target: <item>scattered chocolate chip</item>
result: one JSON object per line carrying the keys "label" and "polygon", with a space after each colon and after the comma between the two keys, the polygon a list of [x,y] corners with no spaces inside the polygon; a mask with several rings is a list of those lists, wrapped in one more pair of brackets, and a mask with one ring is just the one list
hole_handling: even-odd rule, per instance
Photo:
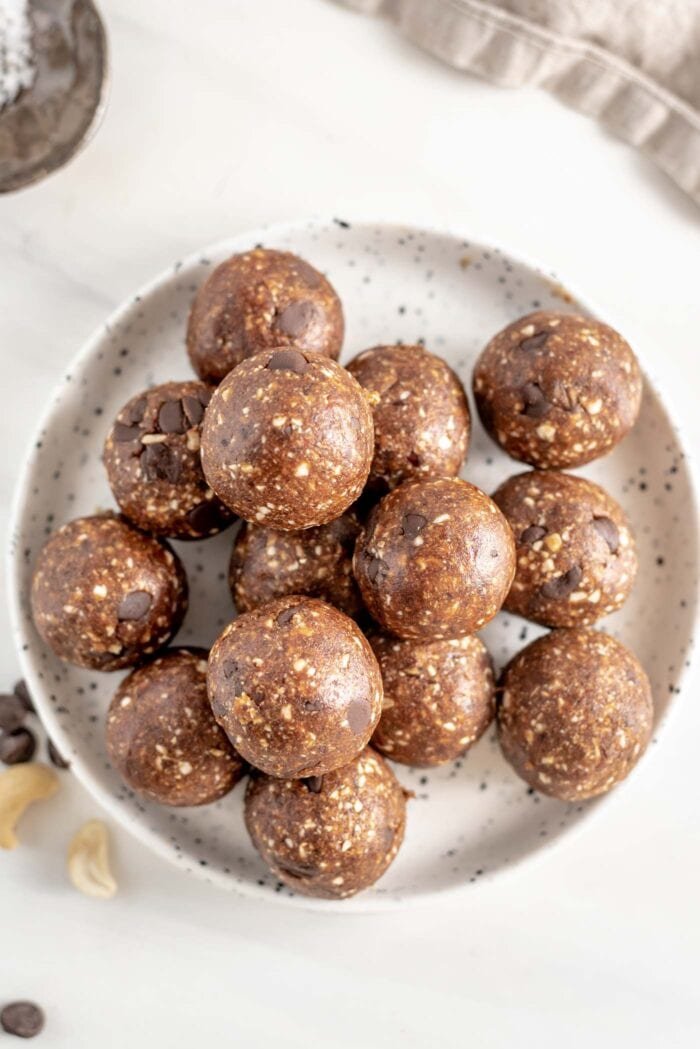
{"label": "scattered chocolate chip", "polygon": [[148,613],[152,603],[152,598],[151,594],[145,591],[132,591],[123,598],[118,609],[117,613],[119,621],[127,621],[138,620]]}
{"label": "scattered chocolate chip", "polygon": [[520,542],[527,545],[530,545],[544,537],[546,533],[546,529],[538,525],[531,525],[523,531],[520,537]]}
{"label": "scattered chocolate chip", "polygon": [[170,400],[164,402],[160,407],[158,413],[158,425],[161,432],[167,434],[171,433],[176,434],[181,434],[185,432],[187,428],[185,421],[182,404],[180,400]]}
{"label": "scattered chocolate chip", "polygon": [[34,1037],[40,1033],[44,1026],[45,1018],[42,1010],[36,1004],[26,1001],[18,1001],[7,1004],[0,1012],[0,1024],[5,1032],[26,1039]]}
{"label": "scattered chocolate chip", "polygon": [[120,422],[116,422],[112,431],[112,437],[115,442],[122,443],[134,441],[138,440],[142,432],[140,427],[136,424],[128,425]]}
{"label": "scattered chocolate chip", "polygon": [[293,338],[302,334],[309,326],[316,315],[317,311],[313,303],[309,301],[302,300],[291,304],[283,309],[278,315],[274,324],[276,330]]}
{"label": "scattered chocolate chip", "polygon": [[527,352],[534,351],[544,345],[548,339],[551,333],[548,331],[542,331],[524,339],[519,344],[519,348]]}
{"label": "scattered chocolate chip", "polygon": [[288,370],[302,375],[308,368],[308,362],[304,356],[298,351],[294,349],[287,349],[274,352],[270,358],[266,368],[273,370]]}
{"label": "scattered chocolate chip", "polygon": [[524,402],[523,414],[529,417],[536,418],[540,418],[547,414],[552,405],[545,397],[539,385],[531,382],[524,385],[521,392]]}
{"label": "scattered chocolate chip", "polygon": [[306,778],[303,781],[309,792],[317,794],[321,792],[323,785],[323,781],[324,777],[321,775]]}
{"label": "scattered chocolate chip", "polygon": [[200,399],[186,394],[182,399],[182,404],[185,415],[191,426],[195,426],[200,423],[204,415],[204,410],[205,406]]}
{"label": "scattered chocolate chip", "polygon": [[407,513],[403,515],[402,524],[402,534],[408,538],[415,538],[428,523],[427,519],[424,515],[417,513]]}
{"label": "scattered chocolate chip", "polygon": [[34,754],[36,747],[36,739],[33,733],[27,727],[21,727],[12,732],[0,734],[0,761],[7,765],[21,764],[30,761]]}
{"label": "scattered chocolate chip", "polygon": [[386,562],[381,558],[368,552],[365,556],[369,562],[367,569],[367,575],[370,581],[379,585],[385,580],[388,574],[389,568]]}
{"label": "scattered chocolate chip", "polygon": [[187,521],[191,528],[197,533],[201,535],[208,535],[212,532],[219,530],[222,522],[220,509],[220,505],[214,500],[207,500],[192,508],[186,516]]}
{"label": "scattered chocolate chip", "polygon": [[147,398],[145,397],[140,398],[129,407],[127,415],[127,422],[132,424],[139,423],[143,420],[147,405]]}
{"label": "scattered chocolate chip", "polygon": [[51,739],[47,739],[47,753],[52,764],[59,769],[65,770],[70,768],[70,763],[65,759],[62,756]]}
{"label": "scattered chocolate chip", "polygon": [[548,581],[541,587],[541,592],[544,597],[550,599],[561,599],[566,597],[575,590],[582,578],[583,573],[580,565],[573,565],[566,573]]}
{"label": "scattered chocolate chip", "polygon": [[371,717],[371,705],[367,699],[356,699],[350,703],[347,712],[348,723],[352,732],[357,735],[364,732],[370,723]]}
{"label": "scattered chocolate chip", "polygon": [[17,694],[0,694],[0,729],[4,732],[12,732],[19,728],[23,723],[26,717],[28,711],[22,699]]}
{"label": "scattered chocolate chip", "polygon": [[158,480],[166,480],[170,483],[174,484],[178,482],[181,473],[179,461],[166,444],[162,442],[146,445],[141,456],[141,462],[144,474],[147,480],[153,481]]}
{"label": "scattered chocolate chip", "polygon": [[619,547],[619,531],[614,521],[605,515],[600,517],[595,517],[593,521],[593,526],[600,536],[607,544],[611,553],[615,554]]}
{"label": "scattered chocolate chip", "polygon": [[34,713],[35,711],[34,705],[26,683],[24,680],[20,680],[14,685],[13,692],[23,703],[27,712]]}
{"label": "scattered chocolate chip", "polygon": [[298,606],[292,606],[285,609],[277,615],[276,620],[277,625],[284,626],[290,622],[298,610]]}

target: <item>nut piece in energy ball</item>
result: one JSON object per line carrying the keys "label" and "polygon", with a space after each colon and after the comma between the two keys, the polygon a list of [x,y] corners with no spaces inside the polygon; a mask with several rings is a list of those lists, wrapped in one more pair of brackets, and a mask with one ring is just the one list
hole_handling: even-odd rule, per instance
{"label": "nut piece in energy ball", "polygon": [[588,628],[556,630],[525,647],[505,668],[500,683],[497,716],[499,739],[504,755],[520,777],[536,790],[564,801],[578,801],[605,793],[629,774],[648,744],[652,729],[653,711],[650,683],[637,658],[616,639]]}
{"label": "nut piece in energy ball", "polygon": [[205,409],[211,397],[212,388],[196,381],[166,383],[148,390],[131,399],[119,412],[106,441],[103,456],[111,489],[122,511],[129,520],[148,533],[182,539],[201,539],[217,533],[231,523],[233,515],[216,497],[205,481],[200,458],[201,428]]}
{"label": "nut piece in energy ball", "polygon": [[172,649],[126,676],[112,700],[107,717],[106,732],[107,749],[113,765],[126,783],[147,798],[170,806],[196,806],[210,803],[227,794],[244,774],[244,764],[215,720],[207,696],[207,651],[195,649]]}
{"label": "nut piece in energy ball", "polygon": [[187,581],[181,562],[164,542],[139,531],[114,514],[104,514],[72,520],[52,535],[39,554],[32,581],[31,600],[34,623],[42,638],[62,660],[94,670],[111,671],[134,665],[166,644],[179,629],[187,607]]}
{"label": "nut piece in energy ball", "polygon": [[305,779],[278,779],[263,775],[253,775],[247,789],[245,803],[245,823],[256,849],[277,877],[292,889],[304,895],[335,899],[349,897],[373,884],[386,870],[394,859],[403,839],[406,815],[406,794],[383,759],[367,747],[347,764],[322,776]]}
{"label": "nut piece in energy ball", "polygon": [[563,468],[582,465],[606,454],[632,429],[641,407],[642,381],[638,361],[626,341],[613,329],[593,319],[559,312],[541,311],[527,315],[507,327],[491,340],[476,362],[472,385],[483,426],[510,456],[542,469]]}
{"label": "nut piece in energy ball", "polygon": [[516,576],[503,608],[552,628],[590,624],[621,607],[631,592],[637,570],[636,548],[629,521],[620,506],[599,486],[583,478],[558,472],[531,471],[511,477],[492,496],[508,520],[516,542]]}
{"label": "nut piece in energy ball", "polygon": [[214,715],[244,760],[272,776],[298,778],[324,774],[345,764],[367,744],[379,719],[382,702],[382,683],[379,667],[369,644],[354,622],[332,606],[312,598],[296,596],[279,599],[237,618],[214,644],[209,657],[208,690]]}
{"label": "nut piece in energy ball", "polygon": [[457,478],[405,483],[386,496],[371,513],[362,536],[357,541],[352,565],[367,609],[386,631],[404,639],[436,640],[461,636],[477,631],[499,611],[511,585],[515,568],[515,550],[511,531],[501,511],[484,492],[467,482]]}
{"label": "nut piece in energy ball", "polygon": [[338,517],[357,499],[367,480],[373,452],[373,427],[371,411],[365,392],[343,367],[323,355],[290,349],[279,349],[258,354],[242,363],[227,376],[215,392],[206,413],[202,438],[202,462],[207,482],[225,504],[245,520],[283,530],[297,530],[325,524]]}
{"label": "nut piece in energy ball", "polygon": [[195,372],[206,382],[218,383],[240,362],[256,353],[273,347],[287,346],[314,351],[335,359],[339,356],[344,334],[344,321],[341,303],[334,289],[324,276],[302,259],[290,253],[258,248],[235,255],[218,266],[199,289],[191,310],[187,334],[187,349]]}
{"label": "nut piece in energy ball", "polygon": [[229,582],[235,605],[239,612],[249,611],[273,599],[293,594],[301,594],[316,597],[326,601],[353,618],[362,611],[362,603],[352,570],[352,552],[361,527],[354,514],[350,512],[327,525],[296,532],[282,532],[256,525],[244,524],[235,539],[229,570]]}
{"label": "nut piece in energy ball", "polygon": [[368,483],[371,488],[386,492],[406,480],[457,476],[466,456],[470,431],[470,416],[466,396],[459,378],[443,360],[417,345],[377,346],[364,352],[348,363],[348,370],[370,394],[372,400],[375,437],[374,457]]}
{"label": "nut piece in energy ball", "polygon": [[390,759],[411,766],[435,766],[459,758],[486,731],[494,716],[494,679],[491,659],[483,643],[475,636],[429,642],[408,641],[381,634],[369,638],[379,662],[384,684],[384,698],[381,719],[372,739],[372,745]]}

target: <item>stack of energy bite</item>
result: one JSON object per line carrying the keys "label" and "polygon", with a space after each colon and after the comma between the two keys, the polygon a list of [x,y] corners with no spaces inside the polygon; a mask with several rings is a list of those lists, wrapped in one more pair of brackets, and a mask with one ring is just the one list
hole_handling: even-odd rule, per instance
{"label": "stack of energy bite", "polygon": [[[474,369],[474,395],[484,427],[509,455],[537,468],[510,478],[491,497],[458,476],[467,454],[471,422],[465,390],[448,364],[420,346],[377,346],[339,366],[344,327],[341,302],[327,279],[292,254],[258,248],[223,262],[198,291],[190,313],[186,346],[198,380],[165,383],[136,394],[119,412],[105,441],[104,464],[119,511],[71,521],[50,537],[36,563],[31,593],[35,627],[60,659],[99,671],[133,668],[118,687],[107,714],[106,741],[112,763],[128,785],[148,799],[172,806],[203,805],[223,797],[249,772],[244,818],[254,845],[276,876],[300,893],[339,899],[373,884],[394,860],[404,836],[407,796],[384,758],[414,766],[437,766],[463,755],[496,719],[503,754],[526,783],[558,799],[581,800],[605,792],[627,775],[649,742],[653,712],[649,682],[634,654],[590,625],[622,605],[632,588],[638,563],[630,524],[620,506],[596,484],[559,470],[581,465],[609,451],[634,425],[641,399],[641,372],[627,343],[606,324],[567,314],[540,311],[515,322],[491,339]],[[187,611],[187,576],[168,539],[205,539],[238,521],[228,577],[238,615],[207,650],[169,647]],[[476,633],[503,608],[554,629],[516,655],[495,685],[492,660]]]}

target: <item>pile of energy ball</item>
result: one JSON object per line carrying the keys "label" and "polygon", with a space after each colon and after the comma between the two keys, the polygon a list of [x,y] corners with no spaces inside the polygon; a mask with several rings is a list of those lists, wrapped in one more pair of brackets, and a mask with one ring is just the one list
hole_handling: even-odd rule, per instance
{"label": "pile of energy ball", "polygon": [[[607,453],[632,428],[640,408],[641,375],[631,348],[613,329],[592,319],[555,312],[530,313],[494,336],[476,362],[472,384],[479,414],[488,432],[509,455],[536,468],[511,477],[491,497],[457,476],[467,455],[471,419],[463,386],[445,362],[418,345],[377,346],[339,366],[344,327],[341,301],[325,277],[289,253],[258,249],[232,257],[214,271],[195,296],[187,332],[188,353],[199,380],[167,383],[138,393],[119,411],[105,442],[104,463],[120,513],[74,519],[50,537],[38,559],[32,585],[33,618],[40,634],[62,660],[99,671],[136,667],[118,686],[107,715],[106,740],[111,761],[130,788],[164,805],[199,806],[223,797],[248,772],[244,819],[255,846],[276,876],[298,892],[321,897],[347,897],[375,883],[396,856],[405,830],[406,795],[384,758],[416,767],[438,765],[463,755],[495,718],[504,757],[531,787],[565,801],[586,799],[607,791],[626,776],[648,744],[653,716],[649,679],[631,651],[589,625],[624,604],[638,567],[630,523],[616,501],[595,483],[559,470],[579,466]],[[228,576],[238,614],[207,651],[166,647],[180,627],[187,605],[187,576],[165,538],[202,540],[239,520]],[[554,630],[520,651],[495,685],[491,658],[476,632],[503,608]]]}

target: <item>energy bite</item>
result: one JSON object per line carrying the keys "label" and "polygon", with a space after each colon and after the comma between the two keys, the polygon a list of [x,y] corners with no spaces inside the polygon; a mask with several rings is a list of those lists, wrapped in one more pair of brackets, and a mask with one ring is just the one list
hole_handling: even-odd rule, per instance
{"label": "energy bite", "polygon": [[34,623],[42,638],[62,660],[94,670],[111,671],[134,665],[166,644],[179,629],[187,607],[188,588],[185,572],[178,558],[164,542],[139,531],[117,516],[109,513],[70,521],[50,537],[39,554],[32,579],[31,600]]}
{"label": "energy bite", "polygon": [[515,550],[511,531],[500,510],[484,492],[465,481],[456,478],[406,483],[384,497],[372,512],[356,545],[353,566],[364,602],[371,614],[386,631],[404,639],[432,640],[459,637],[476,631],[497,614],[511,586],[515,568]]}
{"label": "energy bite", "polygon": [[636,546],[629,522],[621,507],[600,486],[583,478],[559,472],[530,471],[510,478],[492,496],[509,521],[516,542],[516,576],[504,605],[505,609],[547,626],[568,627],[590,624],[621,607],[631,592],[637,570]]}
{"label": "energy bite", "polygon": [[237,366],[217,388],[207,409],[202,437],[202,460],[206,481],[227,506],[245,520],[282,530],[297,530],[325,524],[341,515],[359,495],[367,481],[373,452],[373,422],[366,394],[344,368],[321,354],[284,348],[260,353]]}
{"label": "energy bite", "polygon": [[246,523],[241,528],[234,543],[229,569],[229,583],[236,608],[241,612],[248,611],[277,598],[293,594],[309,595],[327,601],[351,617],[358,616],[363,606],[352,570],[352,552],[361,527],[354,513],[349,512],[329,524],[296,532],[284,532]]}
{"label": "energy bite", "polygon": [[629,774],[648,744],[652,730],[653,708],[649,679],[637,659],[623,644],[609,636],[590,629],[558,629],[528,645],[505,667],[500,684],[496,715],[500,742],[504,755],[520,777],[537,790],[565,801],[578,801],[605,793]]}
{"label": "energy bite", "polygon": [[194,371],[206,382],[218,383],[240,362],[258,352],[280,346],[289,346],[321,353],[335,359],[339,356],[344,334],[344,321],[341,303],[334,289],[324,276],[302,259],[290,253],[260,248],[233,256],[218,266],[200,288],[193,302],[187,330],[187,349]]}
{"label": "energy bite", "polygon": [[154,534],[182,539],[200,539],[217,533],[231,523],[234,515],[216,497],[205,481],[199,453],[202,421],[212,393],[211,387],[196,381],[165,383],[135,396],[119,412],[105,443],[103,458],[112,492],[123,513],[137,526]]}
{"label": "energy bite", "polygon": [[207,694],[207,653],[204,649],[171,649],[129,674],[120,685],[111,702],[107,716],[106,741],[110,760],[124,781],[141,795],[165,805],[178,806],[195,806],[210,803],[227,794],[244,774],[244,764],[213,717]]}
{"label": "energy bite", "polygon": [[294,778],[321,775],[346,763],[367,744],[379,719],[382,701],[382,683],[378,664],[365,637],[353,621],[332,606],[312,598],[297,596],[281,598],[241,616],[227,627],[212,648],[209,659],[208,690],[214,715],[239,753],[255,767],[273,776]]}
{"label": "energy bite", "polygon": [[371,395],[375,436],[374,456],[368,482],[371,488],[386,492],[406,480],[454,476],[458,474],[466,456],[470,431],[470,416],[465,392],[457,376],[444,361],[419,346],[409,345],[376,346],[360,354],[347,365],[348,370]]}
{"label": "energy bite", "polygon": [[473,389],[483,426],[510,456],[544,470],[580,466],[607,453],[633,428],[641,405],[642,381],[639,365],[628,343],[611,327],[590,318],[551,311],[540,311],[522,317],[495,336],[481,354],[474,369]]}
{"label": "energy bite", "polygon": [[372,885],[387,869],[394,859],[403,840],[406,816],[406,794],[385,762],[371,748],[366,748],[347,764],[322,776],[304,779],[277,779],[259,774],[252,777],[247,788],[245,802],[245,823],[256,849],[276,876],[292,889],[304,895],[335,899],[346,898]]}
{"label": "energy bite", "polygon": [[380,665],[384,687],[382,714],[371,744],[391,760],[413,766],[435,766],[458,758],[486,731],[494,716],[494,681],[492,661],[484,644],[475,636],[428,642],[402,640],[380,633],[369,638]]}

